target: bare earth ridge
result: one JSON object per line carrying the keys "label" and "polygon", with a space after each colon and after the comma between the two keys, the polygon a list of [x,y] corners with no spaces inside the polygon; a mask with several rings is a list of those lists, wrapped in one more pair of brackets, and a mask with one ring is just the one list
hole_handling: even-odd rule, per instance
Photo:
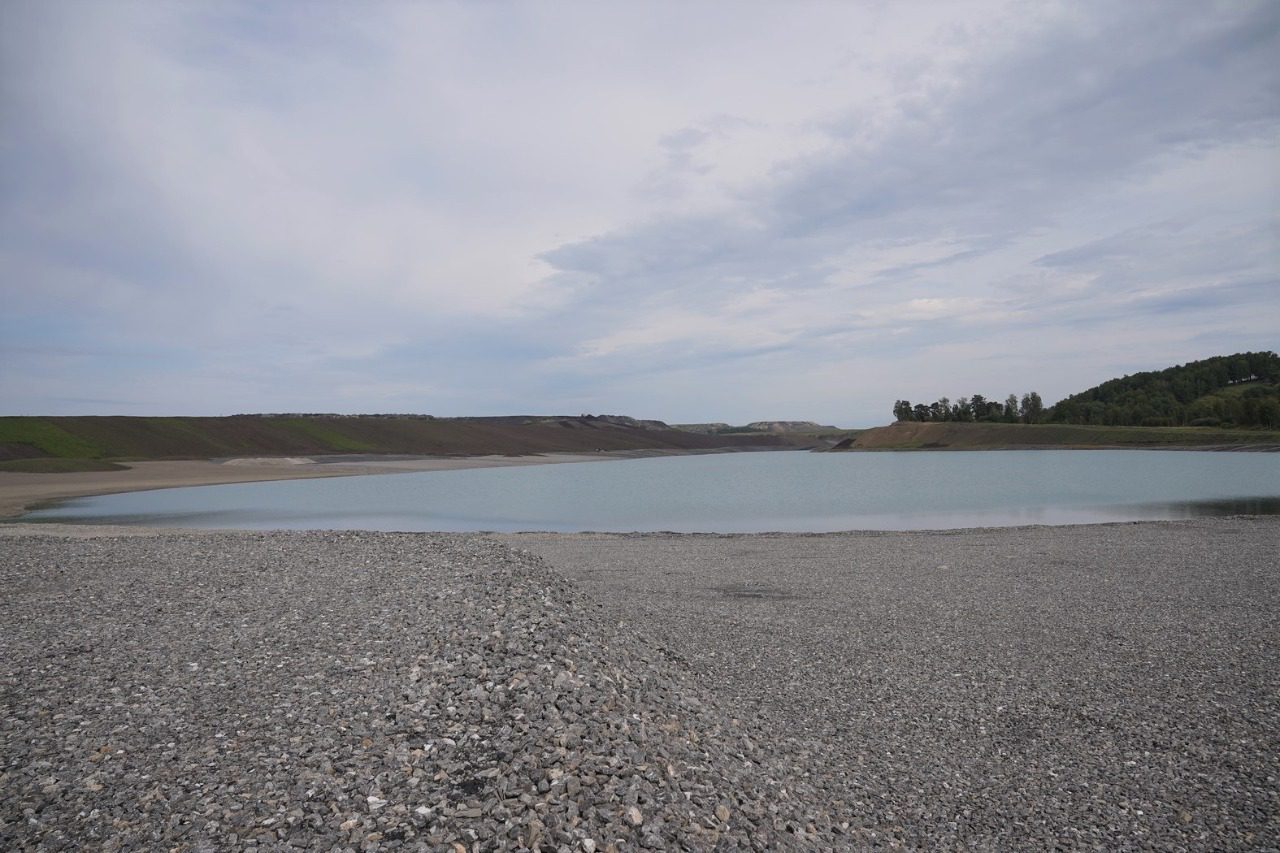
{"label": "bare earth ridge", "polygon": [[798,535],[480,535],[192,532],[0,524],[0,845],[6,849],[344,850],[931,849],[1273,850],[1280,842],[1280,581],[1276,566],[1280,519],[1267,517],[1133,524],[906,533]]}

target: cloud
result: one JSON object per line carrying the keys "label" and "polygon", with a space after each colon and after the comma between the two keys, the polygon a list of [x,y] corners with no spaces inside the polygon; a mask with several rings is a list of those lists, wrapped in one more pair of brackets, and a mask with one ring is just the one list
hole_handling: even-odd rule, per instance
{"label": "cloud", "polygon": [[1105,378],[1144,351],[1148,368],[1237,349],[1275,347],[1280,78],[1274,68],[1280,13],[1272,3],[1022,4],[992,1],[933,6],[927,16],[907,4],[490,7],[476,4],[266,6],[251,4],[8,4],[0,45],[5,132],[0,153],[0,332],[6,345],[0,395],[11,412],[96,411],[92,400],[137,401],[128,411],[413,410],[446,414],[599,409],[684,420],[754,419],[775,400],[781,415],[874,424],[897,396],[982,391],[983,379],[1060,396]]}
{"label": "cloud", "polygon": [[[780,162],[771,176],[714,219],[686,217],[646,222],[545,254],[548,263],[602,288],[622,291],[645,285],[654,313],[627,319],[627,337],[669,352],[682,338],[710,340],[732,315],[733,293],[783,280],[795,304],[754,329],[761,342],[781,333],[797,346],[806,329],[819,341],[841,339],[829,329],[833,320],[846,323],[845,353],[859,351],[848,340],[869,326],[893,326],[921,348],[952,341],[965,325],[991,328],[1140,322],[1147,314],[1196,310],[1203,320],[1240,303],[1268,308],[1274,322],[1276,302],[1263,291],[1275,281],[1274,214],[1266,215],[1266,176],[1275,184],[1276,75],[1267,69],[1278,17],[1270,7],[1255,6],[1239,17],[1129,14],[1107,21],[1095,15],[1049,21],[1039,33],[1021,33],[996,53],[962,63],[947,86],[929,87],[902,99],[898,120],[871,119],[858,110],[825,125],[831,143],[821,152]],[[1216,211],[1225,206],[1207,186],[1195,195],[1153,192],[1152,184],[1181,169],[1223,175],[1222,152],[1252,161],[1251,179],[1265,181],[1226,229]],[[673,304],[702,306],[702,323],[684,312],[676,324],[662,294]],[[1151,222],[1173,209],[1183,215],[1177,235]],[[1257,321],[1245,326],[1253,342],[1267,335]],[[702,134],[685,134],[681,144],[702,144]],[[604,358],[613,351],[595,346],[585,355]],[[1251,276],[1262,285],[1237,285],[1237,275]],[[1002,335],[991,334],[991,352],[999,353]],[[1042,244],[1066,247],[1038,255]],[[1089,311],[1070,309],[1089,298]]]}

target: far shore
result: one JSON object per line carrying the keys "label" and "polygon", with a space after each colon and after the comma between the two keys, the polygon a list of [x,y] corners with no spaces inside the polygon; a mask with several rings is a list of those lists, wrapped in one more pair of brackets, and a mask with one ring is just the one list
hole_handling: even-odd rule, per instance
{"label": "far shore", "polygon": [[813,451],[827,453],[880,453],[935,452],[1045,451],[1076,450],[1094,451],[1101,450],[1169,451],[1184,452],[1232,452],[1275,453],[1280,452],[1280,444],[1176,444],[1168,445],[1152,444],[1146,445],[1113,443],[1115,444],[1000,444],[957,446],[945,445],[917,445],[862,447],[836,447]]}
{"label": "far shore", "polygon": [[184,487],[296,479],[406,473],[514,466],[605,461],[655,456],[684,455],[689,451],[646,450],[642,451],[603,451],[588,453],[556,453],[514,456],[492,455],[458,457],[390,455],[348,455],[329,457],[256,457],[198,460],[159,460],[131,462],[126,470],[52,473],[0,472],[0,518],[13,518],[51,502],[80,497]]}
{"label": "far shore", "polygon": [[1010,423],[936,422],[899,421],[889,425],[868,429],[835,445],[832,451],[971,450],[1005,450],[1134,449],[1224,451],[1275,451],[1280,448],[1280,431],[1268,430],[1185,427],[1129,427],[1048,423],[1026,424]]}

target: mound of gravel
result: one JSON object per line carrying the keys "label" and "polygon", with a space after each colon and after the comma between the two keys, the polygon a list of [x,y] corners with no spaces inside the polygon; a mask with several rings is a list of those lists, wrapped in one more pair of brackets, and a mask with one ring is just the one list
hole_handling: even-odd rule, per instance
{"label": "mound of gravel", "polygon": [[506,537],[507,543],[534,551],[606,607],[612,617],[655,635],[686,658],[704,687],[737,713],[753,712],[752,736],[785,735],[796,764],[830,792],[829,802],[846,802],[852,849],[1031,851],[1045,850],[1280,851],[1280,516],[1124,524],[931,532],[800,535],[523,534]]}
{"label": "mound of gravel", "polygon": [[79,539],[27,535],[0,539],[0,849],[10,850],[444,850],[825,849],[845,847],[841,810],[827,794],[795,779],[788,744],[776,736],[762,740],[699,687],[685,663],[650,640],[605,618],[598,606],[533,557],[479,537],[353,533],[214,534]]}

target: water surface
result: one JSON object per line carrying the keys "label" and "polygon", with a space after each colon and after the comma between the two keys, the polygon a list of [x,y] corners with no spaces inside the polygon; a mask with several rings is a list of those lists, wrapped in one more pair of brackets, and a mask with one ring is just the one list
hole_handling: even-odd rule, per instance
{"label": "water surface", "polygon": [[362,529],[416,531],[615,531],[740,532],[928,529],[1181,518],[1205,515],[1280,513],[1280,454],[1171,451],[1073,450],[814,454],[803,452],[759,452],[208,486],[81,498],[28,515],[22,520],[247,529]]}

